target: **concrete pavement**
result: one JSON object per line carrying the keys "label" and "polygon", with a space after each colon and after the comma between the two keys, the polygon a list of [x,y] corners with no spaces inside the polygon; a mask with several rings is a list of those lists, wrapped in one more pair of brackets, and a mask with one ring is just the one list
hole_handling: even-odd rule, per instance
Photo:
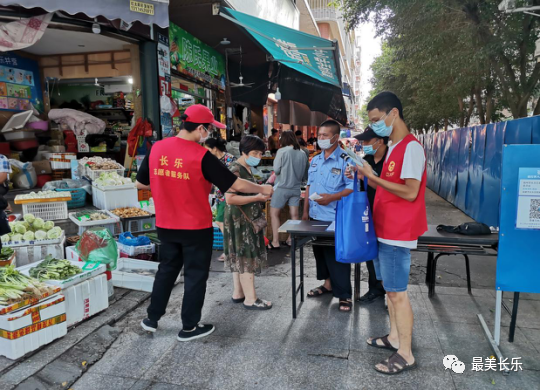
{"label": "concrete pavement", "polygon": [[[299,307],[297,320],[291,319],[291,285],[288,253],[286,249],[270,254],[271,267],[256,279],[258,296],[274,301],[274,308],[267,312],[252,312],[230,302],[231,276],[223,270],[223,264],[213,261],[202,321],[215,323],[216,331],[209,337],[188,343],[177,343],[176,336],[180,328],[180,312],[183,289],[182,283],[174,288],[168,311],[155,334],[147,334],[138,326],[148,304],[145,293],[118,291],[118,300],[105,312],[78,326],[64,337],[17,364],[0,359],[0,389],[97,389],[165,390],[182,389],[451,389],[539,389],[539,294],[521,294],[515,343],[507,343],[509,316],[504,310],[501,348],[504,356],[511,358],[521,357],[523,370],[504,377],[499,371],[475,372],[471,370],[474,357],[488,358],[492,353],[476,317],[481,312],[492,329],[494,316],[495,294],[494,290],[495,258],[471,257],[473,295],[467,295],[463,259],[444,258],[438,266],[438,285],[435,298],[428,298],[424,283],[426,254],[413,254],[409,293],[415,316],[413,347],[420,368],[391,378],[375,372],[372,366],[391,354],[366,345],[366,337],[385,335],[388,330],[387,314],[382,300],[363,306],[356,303],[352,313],[339,313],[337,301],[328,296],[321,299],[308,299]],[[426,191],[429,223],[458,224],[471,220],[432,192]],[[459,375],[443,368],[443,357],[452,354],[466,364],[466,371]],[[306,272],[307,289],[321,284],[315,279],[315,266],[311,252],[307,249]],[[505,294],[505,300],[509,307],[512,294]],[[367,283],[362,283],[363,294]]]}

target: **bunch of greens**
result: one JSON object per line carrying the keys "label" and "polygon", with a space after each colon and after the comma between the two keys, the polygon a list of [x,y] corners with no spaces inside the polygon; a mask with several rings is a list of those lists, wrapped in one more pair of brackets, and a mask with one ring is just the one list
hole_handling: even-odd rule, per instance
{"label": "bunch of greens", "polygon": [[0,305],[4,306],[33,298],[40,299],[45,294],[49,294],[55,291],[53,288],[48,286],[37,280],[26,276],[17,271],[14,266],[8,266],[6,267],[0,268]]}
{"label": "bunch of greens", "polygon": [[69,260],[61,259],[56,259],[49,255],[38,265],[30,269],[29,273],[31,277],[35,278],[41,281],[46,280],[65,280],[72,276],[82,273],[81,268],[72,264]]}

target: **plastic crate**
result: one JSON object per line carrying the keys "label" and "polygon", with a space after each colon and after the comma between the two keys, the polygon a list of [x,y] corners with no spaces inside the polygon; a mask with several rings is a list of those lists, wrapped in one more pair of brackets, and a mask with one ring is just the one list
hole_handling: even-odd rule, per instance
{"label": "plastic crate", "polygon": [[117,246],[121,253],[124,253],[129,256],[134,256],[142,254],[153,254],[155,251],[155,244],[152,243],[148,245],[132,246],[126,245],[119,242],[118,241]]}
{"label": "plastic crate", "polygon": [[102,173],[108,173],[115,172],[119,174],[120,176],[124,176],[125,169],[123,167],[121,168],[109,170],[93,170],[89,168],[91,167],[85,166],[84,176],[88,177],[91,181],[94,181],[99,178]]}
{"label": "plastic crate", "polygon": [[107,214],[111,217],[108,219],[93,221],[79,221],[75,216],[76,213],[70,213],[68,218],[78,226],[78,236],[82,235],[86,230],[93,227],[98,226],[106,228],[110,231],[113,236],[117,236],[123,232],[122,225],[120,222],[120,218],[107,210],[92,210],[89,212],[99,212]]}
{"label": "plastic crate", "polygon": [[124,231],[127,232],[137,233],[142,232],[148,232],[156,230],[155,219],[154,215],[151,217],[147,217],[125,218],[121,218],[122,223]]}
{"label": "plastic crate", "polygon": [[41,218],[45,220],[59,220],[68,218],[68,207],[66,201],[60,202],[36,203],[24,204],[22,205],[23,211],[23,216],[29,213],[33,214],[37,218]]}
{"label": "plastic crate", "polygon": [[137,190],[134,186],[130,188],[125,188],[105,190],[99,188],[95,186],[92,186],[93,205],[97,208],[103,210],[111,210],[123,207],[137,207],[138,203],[137,196]]}
{"label": "plastic crate", "polygon": [[74,188],[70,189],[56,189],[56,191],[60,192],[64,192],[69,191],[71,194],[71,200],[67,202],[67,207],[69,208],[67,209],[84,207],[84,206],[86,202],[86,191],[82,188]]}
{"label": "plastic crate", "polygon": [[214,232],[213,249],[216,250],[223,250],[224,248],[224,238],[222,233],[219,228],[215,227],[214,228]]}

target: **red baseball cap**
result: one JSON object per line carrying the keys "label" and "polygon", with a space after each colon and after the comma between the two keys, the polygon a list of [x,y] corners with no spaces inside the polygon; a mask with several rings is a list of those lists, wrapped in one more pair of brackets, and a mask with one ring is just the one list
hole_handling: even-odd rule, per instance
{"label": "red baseball cap", "polygon": [[187,117],[186,122],[206,124],[209,123],[220,129],[225,129],[227,126],[215,120],[213,115],[209,108],[205,106],[200,104],[196,104],[191,106],[186,109],[184,113]]}

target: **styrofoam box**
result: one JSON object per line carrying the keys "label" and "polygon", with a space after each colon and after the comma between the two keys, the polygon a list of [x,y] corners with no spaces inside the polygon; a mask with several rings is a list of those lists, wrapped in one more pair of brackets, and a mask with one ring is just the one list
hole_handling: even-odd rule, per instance
{"label": "styrofoam box", "polygon": [[66,305],[64,295],[57,294],[47,299],[27,308],[2,315],[0,315],[0,355],[4,356],[10,359],[18,359],[26,354],[67,334],[66,309]]}
{"label": "styrofoam box", "polygon": [[132,246],[123,244],[119,242],[117,242],[117,246],[119,250],[120,251],[129,256],[133,256],[143,254],[151,254],[155,253],[155,244],[153,243],[146,245]]}
{"label": "styrofoam box", "polygon": [[9,141],[14,140],[31,139],[36,138],[34,133],[33,131],[21,130],[17,130],[19,131],[14,131],[3,133],[6,140]]}
{"label": "styrofoam box", "polygon": [[138,203],[137,190],[135,187],[122,189],[106,190],[102,190],[92,185],[92,190],[93,204],[96,208],[104,210],[111,210],[123,207],[136,207]]}
{"label": "styrofoam box", "polygon": [[108,308],[109,305],[107,277],[104,273],[67,288],[61,292],[65,296],[66,302],[67,326],[69,327],[78,323]]}
{"label": "styrofoam box", "polygon": [[[72,276],[64,280],[44,280],[43,283],[50,285],[58,286],[63,289],[67,288],[98,275],[104,273],[105,273],[106,269],[105,265],[97,263],[84,263],[77,261],[69,260],[72,264],[82,269],[82,273]],[[17,270],[25,275],[30,276],[29,272],[33,268],[39,265],[43,260],[27,265],[22,267],[18,267]]]}
{"label": "styrofoam box", "polygon": [[65,237],[60,243],[56,244],[42,245],[38,245],[39,241],[32,245],[27,246],[13,247],[16,254],[17,261],[17,265],[20,267],[25,265],[30,264],[43,259],[49,254],[56,258],[64,259],[64,251]]}
{"label": "styrofoam box", "polygon": [[[112,275],[113,285],[116,287],[120,287],[139,291],[152,292],[156,272],[157,272],[159,264],[155,262],[125,258],[120,258],[118,261],[116,270],[112,271]],[[132,270],[138,270],[147,271],[152,273],[155,275],[141,275],[130,271]]]}
{"label": "styrofoam box", "polygon": [[104,213],[110,216],[110,218],[104,220],[88,221],[79,221],[75,216],[75,212],[69,214],[69,218],[78,226],[78,235],[82,235],[86,230],[92,227],[98,226],[106,228],[110,231],[112,235],[118,235],[123,232],[122,224],[119,217],[113,214],[107,210],[97,210],[96,212]]}
{"label": "styrofoam box", "polygon": [[55,170],[62,169],[71,169],[71,160],[76,160],[76,153],[44,153],[44,157],[51,162],[51,169]]}
{"label": "styrofoam box", "polygon": [[[67,247],[66,248],[66,256],[65,258],[71,261],[78,262],[83,262],[83,259],[82,259],[77,251],[75,246],[69,246]],[[114,292],[114,288],[112,278],[112,273],[108,271],[106,271],[107,281],[108,291],[108,295],[109,297],[113,296]],[[119,253],[118,256],[120,257]]]}

